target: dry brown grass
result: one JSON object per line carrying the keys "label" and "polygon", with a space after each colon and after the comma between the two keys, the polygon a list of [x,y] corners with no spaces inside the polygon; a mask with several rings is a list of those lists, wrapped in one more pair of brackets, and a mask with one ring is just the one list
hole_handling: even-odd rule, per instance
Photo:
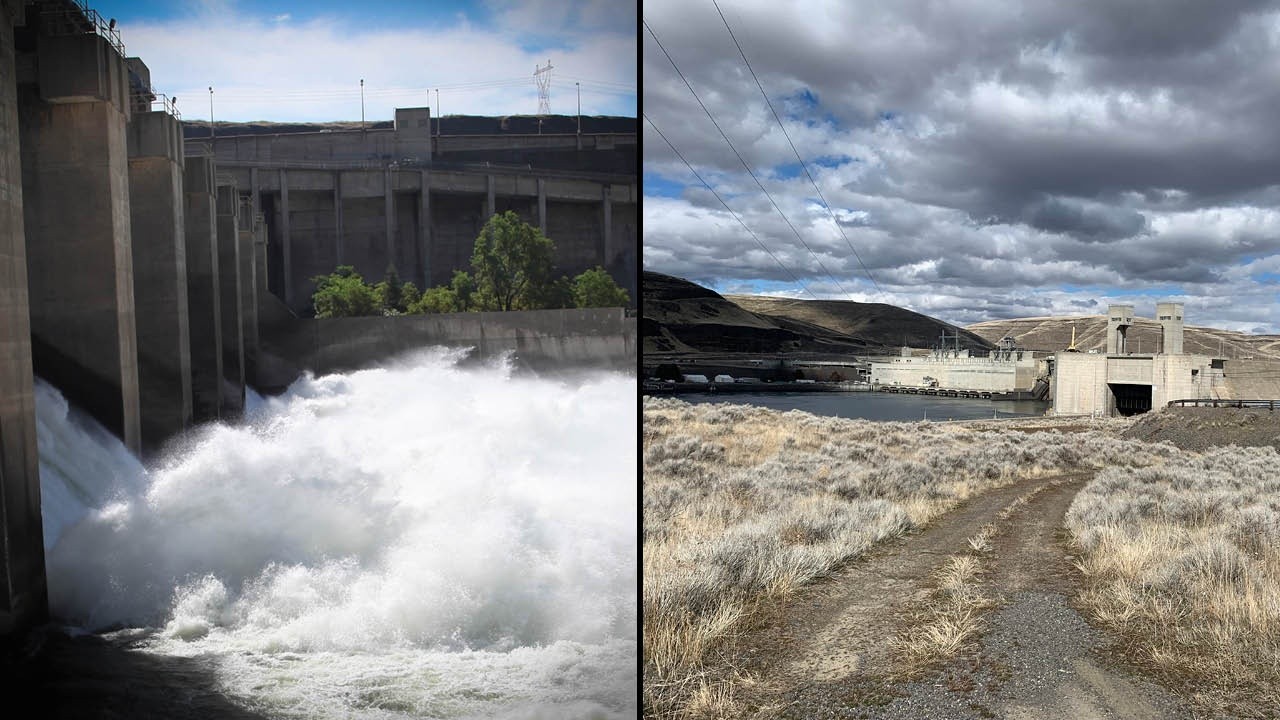
{"label": "dry brown grass", "polygon": [[921,614],[897,637],[890,642],[897,662],[892,671],[893,676],[905,679],[916,678],[929,668],[955,655],[981,631],[984,611],[993,606],[992,600],[983,593],[980,575],[984,565],[975,555],[952,555],[934,573],[935,586],[931,600]]}
{"label": "dry brown grass", "polygon": [[[996,604],[983,590],[982,573],[987,571],[993,550],[992,541],[1003,531],[997,524],[987,523],[967,540],[968,551],[950,556],[934,573],[935,586],[929,601],[916,613],[916,617],[891,643],[897,664],[889,673],[901,679],[914,679],[956,655],[982,631],[984,614]],[[1000,511],[997,519],[1006,520],[1041,492],[1064,481],[1056,480],[1041,485],[1015,499]]]}
{"label": "dry brown grass", "polygon": [[1229,447],[1161,467],[1135,471],[1106,471],[1079,495],[1068,515],[1068,524],[1083,554],[1078,564],[1086,583],[1081,599],[1099,622],[1121,635],[1132,658],[1181,687],[1209,714],[1257,718],[1280,716],[1280,455],[1272,449],[1244,449]]}
{"label": "dry brown grass", "polygon": [[825,577],[878,542],[922,526],[969,496],[1024,478],[1063,472],[1096,463],[1145,464],[1172,449],[1162,448],[1137,453],[1107,432],[1017,432],[1006,423],[990,429],[963,424],[879,423],[819,417],[796,411],[785,413],[739,405],[690,405],[677,400],[646,398],[644,409],[643,639],[645,716],[671,718],[716,717],[732,698],[732,669],[705,665],[714,648],[750,628],[761,608],[771,606],[812,582]]}

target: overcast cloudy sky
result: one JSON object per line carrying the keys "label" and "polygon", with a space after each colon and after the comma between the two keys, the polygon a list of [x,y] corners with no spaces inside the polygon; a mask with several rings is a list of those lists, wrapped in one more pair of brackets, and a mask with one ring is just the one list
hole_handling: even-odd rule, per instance
{"label": "overcast cloudy sky", "polygon": [[[1152,317],[1157,298],[1185,301],[1188,324],[1280,334],[1280,2],[1175,0],[995,1],[878,0],[783,3],[772,0],[721,0],[719,6],[833,213],[825,210],[710,0],[646,0],[641,31],[643,112],[728,202],[786,269],[775,262],[702,186],[648,123],[644,123],[644,266],[730,291],[809,297],[792,275],[817,297],[889,302],[961,324],[1006,317],[1103,313],[1109,302],[1132,302],[1141,316]],[[656,43],[660,42],[782,210],[780,215],[744,169]]]}
{"label": "overcast cloudy sky", "polygon": [[391,120],[395,107],[436,106],[436,88],[444,114],[533,114],[539,109],[534,66],[552,64],[551,111],[563,114],[576,113],[575,81],[581,83],[583,114],[636,115],[637,13],[635,3],[612,0],[307,0],[88,0],[89,6],[108,18],[115,18],[128,54],[144,59],[156,90],[176,97],[184,119],[209,119],[209,85],[214,89],[214,115],[217,120],[321,121],[361,119],[360,78],[365,79],[365,114],[369,120]]}

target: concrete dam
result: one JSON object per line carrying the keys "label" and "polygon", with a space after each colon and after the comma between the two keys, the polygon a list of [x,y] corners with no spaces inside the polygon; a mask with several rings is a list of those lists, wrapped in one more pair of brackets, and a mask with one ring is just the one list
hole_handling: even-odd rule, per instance
{"label": "concrete dam", "polygon": [[[128,53],[115,27],[79,0],[0,0],[0,534],[0,637],[44,621],[47,611],[33,377],[45,379],[143,458],[195,423],[239,418],[245,407],[246,387],[279,388],[303,368],[352,367],[405,349],[407,335],[378,317],[342,324],[306,318],[313,277],[348,263],[375,281],[393,264],[402,278],[426,287],[446,282],[455,269],[467,269],[474,239],[489,215],[511,209],[557,242],[557,275],[601,265],[636,299],[638,245],[635,119],[553,119],[538,125],[525,118],[434,119],[426,108],[399,109],[392,125],[354,130],[211,136],[207,124],[183,123],[173,102],[152,87],[146,63]],[[514,351],[550,362],[596,361],[614,365],[635,364],[635,321],[619,309],[551,311],[550,317],[500,318],[489,312],[411,320],[407,336],[423,344],[473,343],[483,353]]]}
{"label": "concrete dam", "polygon": [[293,132],[265,132],[228,136],[199,123],[187,123],[187,155],[210,157],[218,169],[218,183],[239,198],[249,216],[266,227],[268,288],[297,312],[305,311],[310,299],[310,278],[346,263],[368,278],[381,278],[389,265],[395,265],[401,277],[424,288],[447,283],[454,269],[467,269],[474,241],[488,216],[511,210],[555,241],[557,269],[570,277],[599,264],[633,297],[637,298],[637,148],[634,118],[584,118],[580,133],[574,118],[556,117],[540,126],[535,118],[432,118],[428,108],[400,108],[391,127]]}

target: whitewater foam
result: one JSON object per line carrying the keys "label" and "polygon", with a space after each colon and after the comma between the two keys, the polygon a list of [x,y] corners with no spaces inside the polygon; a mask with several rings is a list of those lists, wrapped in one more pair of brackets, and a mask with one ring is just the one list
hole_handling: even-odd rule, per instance
{"label": "whitewater foam", "polygon": [[636,714],[636,482],[634,380],[617,374],[596,374],[571,381],[515,376],[504,365],[461,369],[456,353],[434,350],[388,368],[299,380],[280,398],[252,398],[244,424],[201,427],[176,443],[177,450],[148,472],[102,430],[75,418],[55,391],[42,383],[37,391],[51,609],[63,622],[91,629],[151,627],[150,652],[208,658],[227,691],[255,709],[280,717],[624,717]]}

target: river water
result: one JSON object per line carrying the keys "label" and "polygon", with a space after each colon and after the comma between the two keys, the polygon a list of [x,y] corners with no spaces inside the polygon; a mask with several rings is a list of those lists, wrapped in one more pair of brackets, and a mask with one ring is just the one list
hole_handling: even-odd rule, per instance
{"label": "river water", "polygon": [[972,420],[1043,415],[1048,407],[1048,403],[1037,401],[994,401],[975,399],[872,392],[832,393],[824,392],[784,392],[780,393],[740,393],[726,394],[693,393],[676,395],[679,399],[692,403],[715,403],[724,402],[754,405],[783,411],[800,410],[819,415],[879,421],[921,421]]}
{"label": "river water", "polygon": [[637,555],[635,379],[601,372],[568,380],[519,376],[503,365],[461,368],[457,352],[425,352],[388,368],[299,380],[280,398],[255,399],[243,424],[202,426],[183,437],[167,458],[146,469],[110,435],[66,403],[53,387],[37,382],[41,479],[51,612],[63,627],[160,664],[198,668],[228,704],[265,718],[623,718],[637,715]]}

